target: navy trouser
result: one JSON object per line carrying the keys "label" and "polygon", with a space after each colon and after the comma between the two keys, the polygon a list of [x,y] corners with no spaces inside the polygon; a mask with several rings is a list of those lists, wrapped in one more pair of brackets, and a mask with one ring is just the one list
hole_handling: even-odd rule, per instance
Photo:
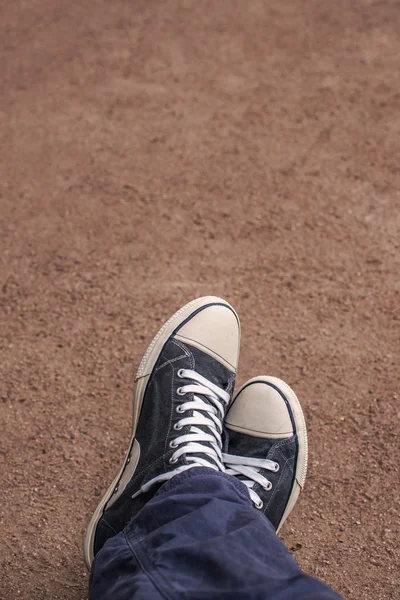
{"label": "navy trouser", "polygon": [[303,573],[277,536],[271,524],[252,504],[245,486],[238,480],[228,475],[206,468],[196,467],[174,477],[160,488],[158,492],[119,534],[108,540],[94,560],[90,581],[90,600],[159,600],[164,599],[297,600],[341,600],[339,595],[317,580]]}

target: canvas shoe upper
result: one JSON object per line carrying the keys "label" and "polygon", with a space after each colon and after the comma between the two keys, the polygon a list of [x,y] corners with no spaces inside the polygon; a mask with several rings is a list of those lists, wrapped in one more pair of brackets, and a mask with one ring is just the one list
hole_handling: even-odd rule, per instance
{"label": "canvas shoe upper", "polygon": [[133,398],[133,433],[124,464],[97,508],[89,524],[85,539],[84,549],[86,564],[90,567],[93,557],[102,547],[108,538],[121,531],[128,522],[154,494],[160,485],[175,475],[196,466],[204,466],[223,471],[222,453],[223,441],[223,421],[232,396],[239,353],[240,331],[238,318],[233,308],[223,299],[212,297],[205,297],[193,301],[178,311],[160,330],[151,343],[143,358],[136,375]]}
{"label": "canvas shoe upper", "polygon": [[306,475],[308,454],[306,426],[301,406],[294,392],[285,382],[273,377],[256,377],[244,384],[235,397],[226,416],[225,425],[229,435],[228,453],[223,455],[227,473],[239,478],[248,488],[250,496],[256,508],[262,511],[278,531],[292,510],[304,485]]}

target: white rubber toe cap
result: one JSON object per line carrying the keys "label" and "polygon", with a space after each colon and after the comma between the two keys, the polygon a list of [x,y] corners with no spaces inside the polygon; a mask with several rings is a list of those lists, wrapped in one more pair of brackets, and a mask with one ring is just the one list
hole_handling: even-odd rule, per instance
{"label": "white rubber toe cap", "polygon": [[292,437],[294,433],[290,415],[285,401],[280,393],[273,387],[264,381],[257,381],[257,379],[251,381],[244,385],[237,395],[226,417],[226,424],[227,428],[256,437],[274,439]]}
{"label": "white rubber toe cap", "polygon": [[218,360],[228,368],[236,372],[238,363],[240,339],[240,328],[238,318],[233,308],[221,298],[220,303],[216,303],[205,307],[199,311],[178,329],[175,335],[175,338],[196,347],[212,356]]}

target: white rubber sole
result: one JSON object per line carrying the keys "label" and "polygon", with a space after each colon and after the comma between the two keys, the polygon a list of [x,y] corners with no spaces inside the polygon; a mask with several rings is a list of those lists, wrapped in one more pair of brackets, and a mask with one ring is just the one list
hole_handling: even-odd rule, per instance
{"label": "white rubber sole", "polygon": [[235,397],[239,395],[243,388],[252,383],[263,382],[268,382],[274,385],[283,391],[289,402],[292,410],[298,437],[298,458],[296,468],[295,479],[292,491],[289,498],[287,505],[277,529],[278,533],[294,507],[296,503],[301,490],[303,489],[307,473],[308,455],[308,440],[305,420],[302,408],[296,395],[287,383],[278,378],[270,376],[257,376],[247,381],[239,390],[235,395]]}
{"label": "white rubber sole", "polygon": [[90,571],[94,556],[94,541],[97,525],[103,513],[103,509],[110,499],[128,463],[134,443],[137,425],[143,400],[149,377],[151,374],[164,345],[175,330],[178,327],[196,311],[210,304],[222,304],[228,306],[234,313],[239,323],[239,320],[236,313],[230,304],[224,300],[220,298],[212,296],[206,296],[193,300],[181,308],[162,326],[153,339],[146,351],[142,359],[136,374],[133,392],[133,405],[132,434],[127,454],[121,468],[98,505],[91,519],[87,528],[84,540],[84,555],[86,566]]}

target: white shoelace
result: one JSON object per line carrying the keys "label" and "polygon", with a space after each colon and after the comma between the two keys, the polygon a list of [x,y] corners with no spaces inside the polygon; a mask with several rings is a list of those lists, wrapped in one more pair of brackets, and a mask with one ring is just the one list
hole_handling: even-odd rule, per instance
{"label": "white shoelace", "polygon": [[266,469],[275,472],[279,471],[279,464],[268,459],[262,459],[245,457],[228,454],[223,454],[223,459],[226,468],[225,471],[228,474],[233,476],[242,475],[249,478],[241,481],[247,486],[251,500],[258,509],[263,509],[263,502],[258,494],[252,489],[257,482],[265,491],[271,491],[272,485],[269,480],[259,473],[259,469]]}
{"label": "white shoelace", "polygon": [[[178,396],[183,396],[190,393],[194,393],[193,400],[176,405],[176,413],[183,414],[188,411],[193,411],[192,416],[181,418],[174,426],[174,431],[179,431],[184,427],[190,425],[189,433],[179,436],[170,442],[170,448],[177,448],[169,460],[170,464],[177,463],[181,456],[186,455],[186,460],[189,464],[182,465],[173,470],[161,474],[144,484],[132,498],[146,492],[156,483],[168,480],[179,473],[194,467],[204,466],[219,471],[225,471],[222,453],[222,425],[226,407],[230,400],[230,395],[222,389],[195,371],[186,369],[180,369],[177,374],[179,378],[188,379],[192,382],[177,389]],[[206,396],[210,403],[203,400],[199,395]],[[203,430],[199,426],[208,427],[209,433]],[[197,455],[201,454],[206,455],[208,459]],[[207,441],[210,445],[205,444]]]}

